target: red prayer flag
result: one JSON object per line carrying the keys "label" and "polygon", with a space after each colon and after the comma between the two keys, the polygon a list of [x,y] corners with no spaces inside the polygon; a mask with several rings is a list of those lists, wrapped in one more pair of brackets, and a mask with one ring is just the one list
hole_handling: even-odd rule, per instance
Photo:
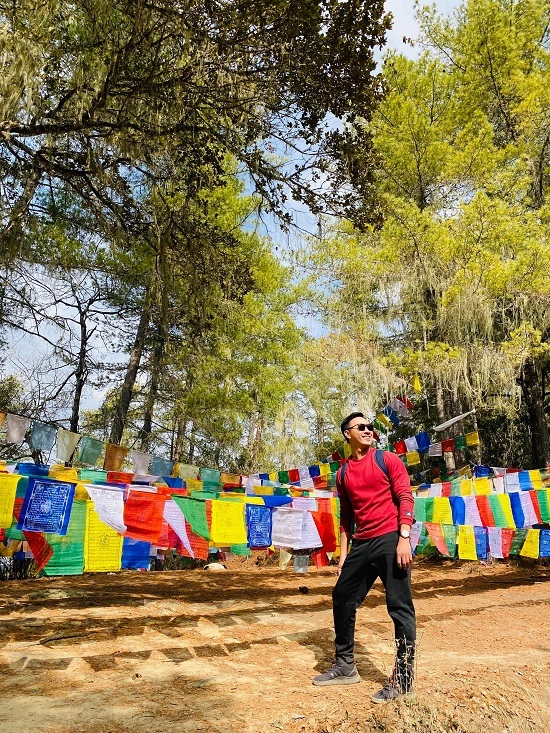
{"label": "red prayer flag", "polygon": [[502,553],[504,558],[508,558],[510,553],[510,549],[515,532],[515,529],[506,528],[502,528],[501,532],[502,544]]}
{"label": "red prayer flag", "polygon": [[311,554],[315,565],[318,569],[329,565],[329,561],[325,550],[321,549]]}
{"label": "red prayer flag", "polygon": [[451,492],[452,486],[451,482],[443,482],[441,485],[441,492],[442,490],[441,496],[444,497],[449,497],[451,496]]}
{"label": "red prayer flag", "polygon": [[[37,573],[41,571],[49,561],[53,555],[53,548],[47,541],[42,533],[36,532],[24,531],[23,533],[35,560]],[[19,521],[22,506],[24,499],[16,497],[13,512],[15,519]]]}
{"label": "red prayer flag", "polygon": [[397,395],[396,398],[403,402],[408,409],[412,409],[413,406],[411,402],[406,396],[402,395]]}
{"label": "red prayer flag", "polygon": [[396,454],[401,455],[402,455],[406,454],[407,450],[406,445],[404,440],[401,440],[394,443],[394,447]]}
{"label": "red prayer flag", "polygon": [[299,471],[297,468],[293,468],[288,470],[289,480],[290,483],[296,482],[300,482],[300,476]]}
{"label": "red prayer flag", "polygon": [[334,552],[336,549],[336,538],[334,530],[334,523],[332,514],[325,512],[316,512],[312,511],[311,513],[320,536],[322,547],[325,552]]}
{"label": "red prayer flag", "polygon": [[424,522],[424,526],[430,538],[431,538],[439,552],[447,557],[449,554],[449,550],[444,539],[442,531],[441,525],[436,523]]}
{"label": "red prayer flag", "polygon": [[538,524],[543,522],[541,514],[537,491],[531,489],[530,494],[533,506],[537,518]]}
{"label": "red prayer flag", "polygon": [[496,526],[496,524],[488,496],[484,495],[480,495],[475,497],[478,509],[483,526],[490,527]]}
{"label": "red prayer flag", "polygon": [[137,491],[130,491],[124,507],[124,523],[127,529],[124,535],[139,540],[145,541],[157,545],[162,529],[164,508],[167,496]]}
{"label": "red prayer flag", "polygon": [[454,450],[454,440],[452,437],[451,439],[444,440],[441,444],[443,453],[448,452],[453,452]]}
{"label": "red prayer flag", "polygon": [[315,476],[314,478],[313,476],[314,487],[317,488],[321,489],[323,488],[327,488],[328,484],[327,480],[325,476]]}

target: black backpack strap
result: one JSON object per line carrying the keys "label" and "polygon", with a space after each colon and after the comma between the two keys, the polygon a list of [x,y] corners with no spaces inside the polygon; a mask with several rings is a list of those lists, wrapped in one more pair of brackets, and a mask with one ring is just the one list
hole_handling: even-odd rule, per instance
{"label": "black backpack strap", "polygon": [[389,480],[389,472],[384,459],[384,451],[380,449],[376,449],[375,455],[375,459],[378,466],[386,476]]}
{"label": "black backpack strap", "polygon": [[339,483],[342,487],[344,484],[344,480],[348,464],[347,459],[342,465],[337,472],[336,479],[338,484]]}

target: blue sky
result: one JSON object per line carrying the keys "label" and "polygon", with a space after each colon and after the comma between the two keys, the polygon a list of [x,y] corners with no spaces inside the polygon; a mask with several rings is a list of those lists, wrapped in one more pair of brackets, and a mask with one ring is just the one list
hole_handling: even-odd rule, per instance
{"label": "blue sky", "polygon": [[[388,35],[388,39],[387,48],[392,48],[410,56],[415,55],[415,50],[409,45],[403,44],[403,36],[414,39],[418,36],[418,27],[414,15],[414,7],[417,3],[413,0],[386,0],[385,4],[386,10],[391,11],[394,17],[394,22],[392,31]],[[450,14],[460,4],[460,0],[436,0],[436,2],[422,2],[422,0],[418,3],[420,6],[434,4],[441,13]]]}

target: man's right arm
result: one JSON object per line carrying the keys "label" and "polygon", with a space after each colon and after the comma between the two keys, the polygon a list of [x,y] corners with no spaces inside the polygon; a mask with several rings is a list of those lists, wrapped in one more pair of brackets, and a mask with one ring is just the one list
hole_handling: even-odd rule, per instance
{"label": "man's right arm", "polygon": [[340,540],[340,556],[337,571],[337,575],[339,576],[348,553],[351,536],[350,532],[345,531],[341,527]]}

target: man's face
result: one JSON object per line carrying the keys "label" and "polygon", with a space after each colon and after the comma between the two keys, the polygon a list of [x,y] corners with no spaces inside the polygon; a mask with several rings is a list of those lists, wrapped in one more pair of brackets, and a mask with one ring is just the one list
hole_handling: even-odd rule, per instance
{"label": "man's face", "polygon": [[365,418],[357,417],[352,419],[346,431],[346,434],[349,439],[352,451],[359,447],[370,447],[373,443],[373,425],[369,423]]}

